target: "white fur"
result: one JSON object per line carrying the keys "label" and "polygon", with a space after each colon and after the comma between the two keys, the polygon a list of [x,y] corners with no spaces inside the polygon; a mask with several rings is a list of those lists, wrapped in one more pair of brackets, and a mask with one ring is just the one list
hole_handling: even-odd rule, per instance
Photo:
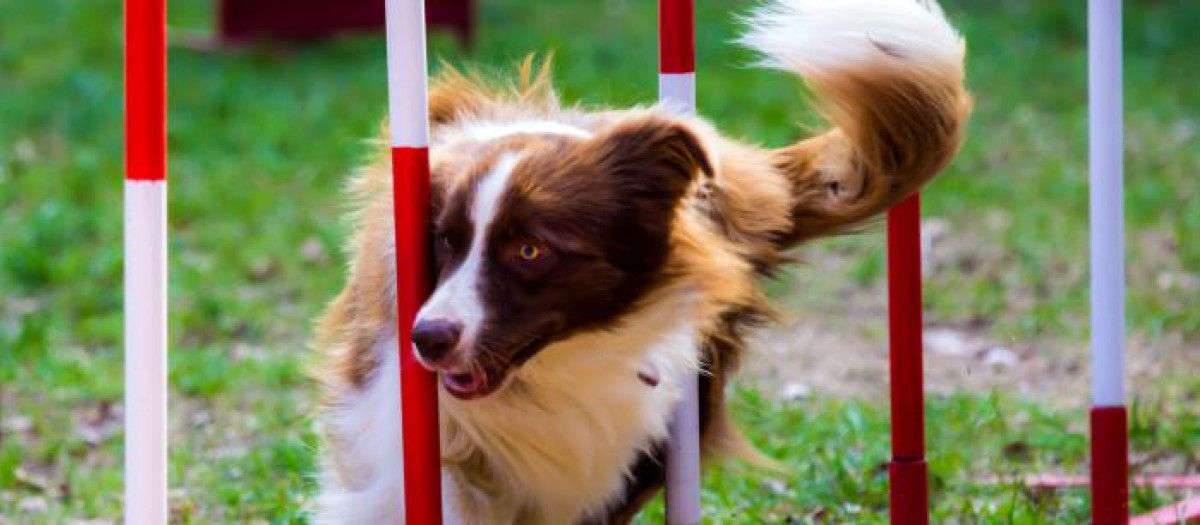
{"label": "white fur", "polygon": [[528,134],[540,134],[563,135],[579,138],[586,138],[591,137],[592,133],[586,130],[566,123],[551,121],[523,121],[509,123],[487,122],[481,122],[470,126],[465,129],[465,135],[471,139],[482,142],[487,142],[515,135]]}
{"label": "white fur", "polygon": [[399,417],[400,397],[398,356],[395,350],[399,342],[394,336],[380,340],[372,349],[380,364],[363,390],[345,392],[340,398],[345,407],[331,411],[323,420],[325,432],[335,441],[330,443],[330,451],[337,454],[338,464],[328,464],[321,470],[327,476],[337,473],[347,473],[346,479],[322,479],[323,490],[317,503],[316,524],[337,525],[354,523],[399,524],[403,522],[403,481],[403,456],[401,452],[401,421]]}
{"label": "white fur", "polygon": [[[339,465],[327,465],[322,470],[326,477],[337,472],[350,474],[349,479],[322,479],[323,489],[316,504],[314,523],[321,525],[342,525],[357,524],[400,525],[404,524],[402,422],[399,417],[401,401],[397,347],[399,341],[393,336],[382,339],[371,348],[380,364],[364,389],[344,392],[342,408],[333,410],[323,421],[327,433],[338,442],[329,444],[340,461]],[[452,503],[461,491],[443,468],[443,525],[460,525],[464,523],[456,507]]]}
{"label": "white fur", "polygon": [[892,60],[905,60],[905,66],[956,67],[963,61],[965,45],[934,0],[771,0],[747,18],[748,31],[741,40],[744,45],[760,53],[766,66],[797,72],[806,76],[867,64],[880,64]]}
{"label": "white fur", "polygon": [[498,210],[500,199],[509,185],[513,170],[520,159],[516,154],[503,155],[489,172],[480,181],[471,210],[471,217],[473,224],[473,234],[468,254],[464,261],[448,279],[438,287],[434,294],[422,307],[418,313],[417,320],[445,319],[462,322],[463,332],[459,342],[459,348],[473,348],[475,339],[486,317],[478,291],[480,275],[483,270],[483,254],[486,247],[487,233]]}

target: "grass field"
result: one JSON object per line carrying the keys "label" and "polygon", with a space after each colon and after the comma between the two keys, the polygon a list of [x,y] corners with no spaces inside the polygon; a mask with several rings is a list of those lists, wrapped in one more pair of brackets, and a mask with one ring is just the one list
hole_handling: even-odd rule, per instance
{"label": "grass field", "polygon": [[[337,193],[382,119],[385,95],[382,39],[360,35],[302,49],[258,48],[230,54],[206,54],[175,47],[171,53],[171,259],[172,509],[178,523],[299,523],[313,490],[312,392],[304,370],[311,321],[342,280],[343,201]],[[0,1],[0,524],[116,522],[121,504],[121,6],[116,0]],[[975,327],[1005,339],[1086,341],[1085,2],[943,0],[970,43],[970,79],[978,107],[962,155],[925,195],[926,215],[947,225],[950,242],[928,280],[926,303],[929,324]],[[1194,54],[1200,47],[1200,3],[1161,0],[1126,3],[1127,185],[1130,329],[1141,339],[1182,341],[1178,351],[1200,352],[1200,79]],[[715,523],[882,523],[886,518],[887,414],[881,399],[841,399],[818,395],[790,403],[746,388],[737,397],[738,412],[756,443],[794,468],[777,480],[728,469],[707,477],[705,500]],[[966,390],[929,400],[930,456],[936,523],[1079,523],[1086,520],[1086,492],[1033,493],[1016,486],[977,483],[982,474],[1085,471],[1085,417],[1050,400]],[[469,54],[438,34],[432,50],[453,63],[507,64],[529,52],[554,50],[564,98],[596,106],[651,102],[656,92],[653,1],[567,2],[481,0],[480,41]],[[817,125],[790,77],[746,68],[751,56],[729,44],[736,31],[730,13],[744,11],[750,1],[699,2],[700,110],[730,133],[777,145],[798,136],[800,124]],[[1134,470],[1164,473],[1200,472],[1200,374],[1175,370],[1133,396]],[[809,266],[770,285],[782,303],[817,308],[841,299],[830,286],[876,294],[883,275],[882,245],[877,232],[805,248],[804,258],[819,262],[832,253],[848,264]],[[209,28],[211,5],[205,0],[174,0],[169,18],[177,34]],[[1183,495],[1137,489],[1133,507],[1143,511]]]}

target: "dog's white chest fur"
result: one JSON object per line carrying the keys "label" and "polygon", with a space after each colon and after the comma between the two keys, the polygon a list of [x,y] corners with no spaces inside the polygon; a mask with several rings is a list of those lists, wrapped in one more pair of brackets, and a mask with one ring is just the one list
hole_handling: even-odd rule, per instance
{"label": "dog's white chest fur", "polygon": [[[579,335],[550,346],[519,370],[510,386],[492,397],[466,402],[442,396],[442,421],[444,508],[447,524],[569,524],[600,511],[623,491],[625,473],[638,454],[666,436],[671,409],[680,397],[679,378],[698,369],[697,330],[677,301],[666,300],[628,317],[617,330]],[[350,477],[327,485],[318,504],[317,523],[403,523],[403,461],[400,442],[400,391],[395,338],[389,338],[376,346],[381,364],[365,389],[347,393],[337,409],[325,419],[332,440],[330,453]],[[650,371],[661,379],[655,387],[638,378]]]}

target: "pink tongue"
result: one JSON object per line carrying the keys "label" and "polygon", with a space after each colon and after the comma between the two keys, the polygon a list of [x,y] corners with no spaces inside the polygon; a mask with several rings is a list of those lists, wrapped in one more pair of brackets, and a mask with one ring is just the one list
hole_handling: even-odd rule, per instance
{"label": "pink tongue", "polygon": [[472,393],[482,388],[485,384],[486,378],[482,371],[475,370],[470,373],[454,374],[442,374],[442,383],[449,389],[461,393]]}

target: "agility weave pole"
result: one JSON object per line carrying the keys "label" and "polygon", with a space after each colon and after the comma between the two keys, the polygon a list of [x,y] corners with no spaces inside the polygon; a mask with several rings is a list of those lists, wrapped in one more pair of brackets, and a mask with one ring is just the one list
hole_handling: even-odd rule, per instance
{"label": "agility weave pole", "polygon": [[[688,374],[682,382],[683,397],[673,412],[669,428],[669,439],[666,452],[665,517],[668,525],[699,525],[702,517],[700,490],[701,486],[699,400],[699,377],[695,374]],[[672,107],[694,115],[696,110],[694,0],[659,0],[659,99]]]}
{"label": "agility weave pole", "polygon": [[166,174],[167,170],[166,113],[166,0],[125,0],[125,153],[124,212],[124,324],[125,442],[124,446],[125,522],[129,525],[159,525],[167,523],[167,324]]}
{"label": "agility weave pole", "polygon": [[412,350],[411,331],[416,314],[430,291],[430,279],[428,233],[430,208],[428,103],[424,0],[386,0],[386,28],[390,141],[393,169],[393,187],[397,313],[397,328],[402,404],[400,413],[403,445],[405,524],[410,525],[438,525],[442,520],[439,429],[436,374],[419,365]]}
{"label": "agility weave pole", "polygon": [[[1093,407],[1090,412],[1092,519],[1094,525],[1124,525],[1129,523],[1128,433],[1124,386],[1124,261],[1121,28],[1121,0],[1089,0],[1089,119],[1091,311],[1093,378],[1092,383]],[[915,195],[888,212],[889,319],[890,325],[893,459],[889,465],[889,503],[892,524],[928,524],[928,478],[924,447],[920,267],[919,196]]]}
{"label": "agility weave pole", "polygon": [[1124,525],[1129,522],[1128,435],[1124,385],[1124,299],[1123,130],[1121,12],[1121,0],[1088,0],[1089,139],[1090,275],[1092,387],[1093,406],[1090,413],[1092,525]]}
{"label": "agility weave pole", "polygon": [[887,249],[888,301],[892,458],[888,465],[889,481],[889,514],[891,523],[902,525],[927,525],[929,521],[928,477],[925,450],[923,371],[923,335],[920,221],[920,197],[915,193],[892,208],[887,215]]}

